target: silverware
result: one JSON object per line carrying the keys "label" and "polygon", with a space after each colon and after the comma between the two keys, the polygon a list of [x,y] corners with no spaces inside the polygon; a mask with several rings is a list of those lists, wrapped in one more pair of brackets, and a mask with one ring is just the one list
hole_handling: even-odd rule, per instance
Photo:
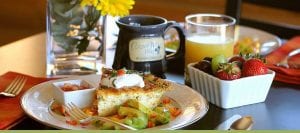
{"label": "silverware", "polygon": [[229,129],[230,130],[251,130],[251,129],[253,125],[253,121],[251,116],[247,116],[243,117],[233,122]]}
{"label": "silverware", "polygon": [[232,124],[232,123],[241,118],[242,118],[242,116],[237,114],[236,114],[232,116],[231,117],[224,121],[215,128],[217,130],[228,130]]}
{"label": "silverware", "polygon": [[27,78],[23,76],[17,76],[6,88],[3,92],[0,92],[0,96],[1,95],[9,97],[14,97],[18,95],[21,91],[25,84],[27,80]]}
{"label": "silverware", "polygon": [[278,66],[279,66],[283,67],[288,68],[292,66],[289,66],[288,61],[289,58],[295,55],[300,53],[300,48],[299,48],[297,49],[296,49],[290,52],[289,53],[282,61],[276,64]]}
{"label": "silverware", "polygon": [[131,130],[137,130],[137,129],[124,124],[110,119],[105,117],[95,116],[90,116],[86,114],[78,107],[73,103],[70,103],[66,105],[66,110],[67,112],[70,116],[72,118],[82,123],[83,123],[96,119],[96,120],[100,120],[106,122],[112,123],[112,124],[120,127],[124,129]]}
{"label": "silverware", "polygon": [[234,115],[229,118],[220,124],[214,129],[219,130],[250,130],[252,128],[253,122],[251,117],[250,116],[242,117],[241,115],[235,114],[237,115]]}

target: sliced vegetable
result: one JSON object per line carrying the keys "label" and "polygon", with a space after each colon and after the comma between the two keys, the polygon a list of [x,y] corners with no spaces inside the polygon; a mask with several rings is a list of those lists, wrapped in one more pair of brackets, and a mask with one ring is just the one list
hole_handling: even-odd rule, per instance
{"label": "sliced vegetable", "polygon": [[128,107],[123,107],[121,106],[118,111],[118,114],[122,116],[126,116],[125,121],[124,119],[124,123],[135,128],[140,129],[146,128],[148,123],[148,118],[146,114],[136,109]]}
{"label": "sliced vegetable", "polygon": [[120,69],[118,70],[117,71],[117,75],[120,76],[126,74],[126,71],[124,69]]}
{"label": "sliced vegetable", "polygon": [[163,104],[167,104],[171,103],[171,99],[168,97],[164,98],[163,98],[162,102]]}
{"label": "sliced vegetable", "polygon": [[79,123],[75,120],[66,120],[66,123],[70,125],[73,125],[74,126],[78,124]]}
{"label": "sliced vegetable", "polygon": [[83,110],[85,114],[89,115],[90,116],[96,115],[97,114],[97,110],[95,110],[92,108],[84,108]]}
{"label": "sliced vegetable", "polygon": [[150,114],[151,114],[152,110],[139,102],[135,99],[129,99],[125,104],[130,107],[137,109],[143,112],[143,113]]}
{"label": "sliced vegetable", "polygon": [[165,124],[169,122],[170,122],[170,117],[171,119],[170,115],[170,111],[166,108],[164,107],[157,107],[153,109],[155,110],[154,111],[158,114],[155,120],[156,120],[156,123],[161,124]]}
{"label": "sliced vegetable", "polygon": [[104,122],[101,127],[101,129],[106,130],[111,130],[115,128],[115,127],[112,123],[106,122]]}
{"label": "sliced vegetable", "polygon": [[172,116],[175,117],[177,117],[180,113],[181,115],[181,110],[179,108],[175,107],[170,107],[169,109]]}
{"label": "sliced vegetable", "polygon": [[148,121],[147,129],[148,128],[150,128],[155,127],[155,123],[151,121]]}
{"label": "sliced vegetable", "polygon": [[84,127],[90,125],[92,123],[88,121],[89,122],[80,123],[80,125]]}
{"label": "sliced vegetable", "polygon": [[54,102],[51,106],[51,110],[56,113],[60,115],[65,116],[66,112],[64,107],[63,106],[59,104]]}
{"label": "sliced vegetable", "polygon": [[164,124],[169,122],[170,120],[170,113],[167,108],[160,107],[156,107],[153,111],[137,101],[136,99],[131,99],[127,101],[126,104],[127,105],[130,107],[137,109],[148,115],[148,117],[154,119],[155,123],[160,124]]}

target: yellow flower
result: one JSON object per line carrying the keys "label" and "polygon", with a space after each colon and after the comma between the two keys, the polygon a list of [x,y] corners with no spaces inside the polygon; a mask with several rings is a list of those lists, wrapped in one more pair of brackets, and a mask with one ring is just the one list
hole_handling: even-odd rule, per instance
{"label": "yellow flower", "polygon": [[82,5],[80,6],[87,6],[85,5],[92,6],[97,6],[98,2],[98,0],[82,0],[80,4]]}
{"label": "yellow flower", "polygon": [[132,6],[135,4],[134,0],[100,0],[100,1],[96,7],[96,9],[101,11],[101,15],[105,15],[118,16],[125,16],[129,14],[129,10],[133,8]]}

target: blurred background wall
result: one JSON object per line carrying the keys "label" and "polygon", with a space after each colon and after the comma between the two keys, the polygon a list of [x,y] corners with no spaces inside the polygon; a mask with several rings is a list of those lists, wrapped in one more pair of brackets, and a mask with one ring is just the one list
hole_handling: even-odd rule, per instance
{"label": "blurred background wall", "polygon": [[[5,1],[0,4],[0,46],[25,37],[41,32],[45,32],[46,28],[46,24],[45,20],[46,14],[46,0],[20,0],[16,1]],[[148,14],[161,16],[166,18],[169,20],[184,21],[184,17],[189,14],[196,13],[224,13],[225,6],[226,0],[160,0],[136,0],[136,4],[130,14]],[[253,19],[258,19],[270,21],[274,21],[282,23],[286,23],[294,25],[300,26],[300,12],[296,12],[262,6],[252,5],[254,4],[242,3],[242,17]]]}
{"label": "blurred background wall", "polygon": [[41,32],[45,31],[46,27],[46,20],[45,16],[46,11],[45,9],[46,5],[46,1],[44,0],[16,0],[18,1],[7,0],[6,2],[2,1],[0,5],[0,46],[13,41],[32,35]]}

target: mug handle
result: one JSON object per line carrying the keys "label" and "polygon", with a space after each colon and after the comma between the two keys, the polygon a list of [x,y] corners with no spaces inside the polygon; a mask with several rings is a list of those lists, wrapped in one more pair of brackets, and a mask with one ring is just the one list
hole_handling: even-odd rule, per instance
{"label": "mug handle", "polygon": [[164,32],[165,33],[169,30],[167,29],[174,28],[176,30],[179,36],[179,48],[177,49],[175,53],[173,53],[166,55],[166,59],[167,61],[176,59],[180,57],[184,56],[185,52],[185,36],[184,32],[183,27],[179,25],[179,24],[174,21],[169,21],[166,28]]}

